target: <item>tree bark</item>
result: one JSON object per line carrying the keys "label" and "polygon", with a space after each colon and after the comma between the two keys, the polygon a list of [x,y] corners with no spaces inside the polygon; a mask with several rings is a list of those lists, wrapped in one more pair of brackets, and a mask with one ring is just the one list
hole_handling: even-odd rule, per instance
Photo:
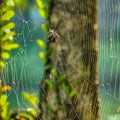
{"label": "tree bark", "polygon": [[[58,33],[60,37],[55,43],[51,43],[50,45],[53,49],[53,53],[49,56],[50,62],[55,68],[58,72],[59,74],[63,74],[63,73],[67,75],[67,79],[64,82],[70,86],[70,87],[76,91],[76,92],[75,96],[70,99],[68,99],[68,98],[64,91],[57,83],[55,79],[50,80],[54,82],[57,87],[58,88],[54,91],[47,86],[46,87],[45,81],[43,81],[40,87],[41,101],[40,100],[41,106],[40,105],[41,113],[41,119],[52,120],[97,120],[99,115],[98,110],[99,110],[98,93],[97,67],[97,38],[98,40],[97,33],[97,0],[53,0],[52,5],[50,11],[50,20],[49,18],[50,29],[55,28]],[[48,105],[52,106],[55,110],[55,111],[51,113],[47,108]],[[60,103],[58,105],[54,102],[57,95],[60,99]],[[62,104],[64,107],[63,109],[59,109]]]}

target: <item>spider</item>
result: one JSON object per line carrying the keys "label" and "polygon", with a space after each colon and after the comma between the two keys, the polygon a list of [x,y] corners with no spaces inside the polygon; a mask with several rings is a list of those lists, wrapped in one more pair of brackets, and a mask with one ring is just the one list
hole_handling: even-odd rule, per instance
{"label": "spider", "polygon": [[59,35],[52,29],[51,28],[47,34],[47,39],[49,43],[54,42],[59,38]]}

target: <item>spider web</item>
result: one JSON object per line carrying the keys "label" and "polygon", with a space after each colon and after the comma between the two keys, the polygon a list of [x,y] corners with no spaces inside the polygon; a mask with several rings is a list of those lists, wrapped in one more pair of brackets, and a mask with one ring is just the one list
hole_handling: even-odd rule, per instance
{"label": "spider web", "polygon": [[[11,58],[10,60],[6,62],[6,66],[3,70],[2,80],[4,84],[10,85],[13,89],[9,92],[5,92],[8,96],[9,101],[12,103],[14,102],[11,107],[18,110],[25,109],[29,107],[29,105],[25,102],[21,96],[22,91],[26,91],[30,93],[35,93],[39,94],[38,85],[42,79],[43,77],[47,77],[49,76],[43,76],[43,72],[44,66],[42,61],[39,57],[38,54],[41,49],[39,47],[36,43],[36,39],[40,38],[45,39],[45,35],[42,32],[40,28],[40,24],[44,21],[40,18],[38,13],[37,12],[37,8],[36,4],[34,0],[31,0],[32,4],[31,4],[33,8],[32,11],[27,12],[27,7],[26,9],[27,13],[23,12],[22,8],[15,1],[16,7],[16,11],[18,11],[13,20],[15,21],[17,27],[16,28],[16,33],[15,40],[20,44],[20,48],[17,50],[11,52]],[[119,107],[120,107],[120,74],[119,76],[120,70],[120,54],[119,56],[120,48],[120,40],[119,42],[120,36],[120,1],[118,0],[99,0],[98,7],[98,21],[99,41],[99,45],[98,43],[99,51],[99,61],[98,59],[99,66],[99,70],[98,74],[99,78],[99,83],[100,105],[100,120],[120,120],[120,112],[117,112]],[[29,17],[25,15],[30,14]],[[69,73],[70,77],[71,73]],[[59,54],[59,50],[58,53],[56,54]],[[74,64],[73,67],[74,69]],[[12,100],[14,99],[15,101]]]}
{"label": "spider web", "polygon": [[101,120],[119,120],[120,118],[120,113],[117,112],[118,109],[120,105],[120,63],[120,53],[119,55],[120,49],[120,7],[120,1],[118,0],[100,0],[99,2],[99,6],[98,10],[99,14],[98,20],[99,24],[99,81],[101,85],[100,91],[101,103],[101,113],[102,117]]}
{"label": "spider web", "polygon": [[[31,5],[28,7],[27,5],[26,4],[25,10],[18,4],[19,2],[14,1],[15,3],[15,11],[16,13],[13,19],[16,25],[15,30],[16,32],[15,41],[20,44],[20,47],[16,50],[11,51],[11,59],[7,61],[6,60],[6,65],[4,69],[3,67],[2,74],[2,81],[4,85],[10,85],[12,88],[12,90],[6,93],[8,96],[8,100],[9,100],[11,104],[10,105],[11,108],[20,111],[18,110],[23,110],[30,107],[30,105],[26,103],[22,96],[22,92],[27,92],[31,94],[32,94],[36,93],[38,96],[38,85],[43,77],[44,67],[43,61],[39,58],[38,54],[41,49],[37,44],[36,41],[39,37],[40,38],[44,39],[44,34],[40,28],[40,25],[43,21],[43,19],[42,19],[37,11],[37,7],[34,0],[28,5]],[[30,7],[32,7],[32,11],[30,11]],[[33,6],[32,4],[33,2]]]}

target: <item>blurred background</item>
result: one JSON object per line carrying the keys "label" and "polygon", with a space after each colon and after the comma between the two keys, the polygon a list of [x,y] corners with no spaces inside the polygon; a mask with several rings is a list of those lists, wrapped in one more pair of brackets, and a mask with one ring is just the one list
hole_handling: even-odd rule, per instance
{"label": "blurred background", "polygon": [[120,1],[118,0],[99,0],[98,5],[98,34],[99,38],[98,43],[99,50],[98,55],[98,72],[100,85],[101,87],[99,88],[100,94],[101,110],[102,120],[111,120],[116,119],[114,120],[120,120],[116,117],[115,119],[115,114],[117,117],[117,115],[120,116],[120,113],[117,111],[120,105],[120,6]]}

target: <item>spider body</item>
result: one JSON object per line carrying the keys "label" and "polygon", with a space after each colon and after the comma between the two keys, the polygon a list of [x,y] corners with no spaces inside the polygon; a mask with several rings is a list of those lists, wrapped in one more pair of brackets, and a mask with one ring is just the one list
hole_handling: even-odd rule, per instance
{"label": "spider body", "polygon": [[59,35],[52,29],[48,31],[50,32],[47,33],[47,39],[49,43],[54,42],[59,38]]}

